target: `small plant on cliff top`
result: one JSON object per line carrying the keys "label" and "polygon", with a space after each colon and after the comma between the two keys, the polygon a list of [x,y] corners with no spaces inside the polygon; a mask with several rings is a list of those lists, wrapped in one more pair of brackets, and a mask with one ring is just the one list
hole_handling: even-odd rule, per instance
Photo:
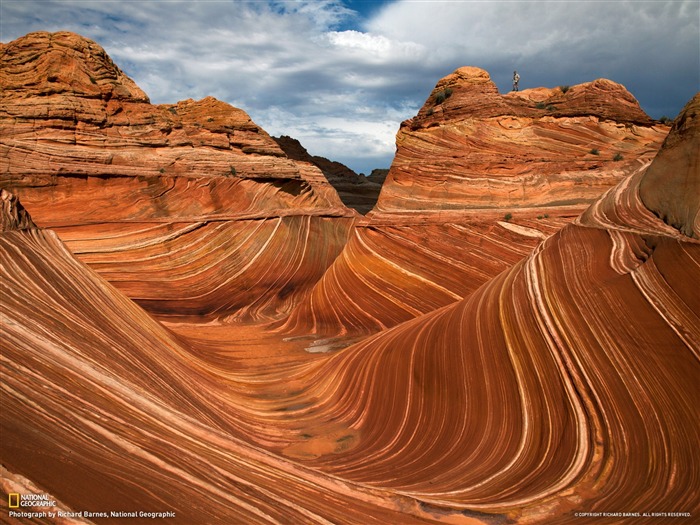
{"label": "small plant on cliff top", "polygon": [[568,85],[561,85],[563,86],[559,86],[559,90],[560,89],[562,93],[566,93],[570,88],[570,86]]}

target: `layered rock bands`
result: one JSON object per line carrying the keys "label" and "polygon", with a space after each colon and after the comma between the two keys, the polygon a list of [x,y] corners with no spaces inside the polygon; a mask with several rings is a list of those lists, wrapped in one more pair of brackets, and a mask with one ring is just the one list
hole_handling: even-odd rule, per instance
{"label": "layered rock bands", "polygon": [[[399,129],[397,154],[374,210],[365,218],[346,208],[312,160],[291,158],[241,111],[211,99],[155,107],[95,43],[69,33],[36,33],[2,46],[1,140],[2,228],[0,235],[1,521],[9,523],[154,523],[145,513],[173,513],[168,522],[186,524],[286,523],[477,524],[693,523],[700,511],[698,484],[700,341],[700,169],[700,94],[690,101],[670,130],[651,121],[622,86],[603,80],[568,88],[538,89],[500,95],[483,70],[463,67],[439,82],[421,111]],[[11,517],[9,494],[46,494],[63,517]],[[137,513],[127,519],[110,513]]]}

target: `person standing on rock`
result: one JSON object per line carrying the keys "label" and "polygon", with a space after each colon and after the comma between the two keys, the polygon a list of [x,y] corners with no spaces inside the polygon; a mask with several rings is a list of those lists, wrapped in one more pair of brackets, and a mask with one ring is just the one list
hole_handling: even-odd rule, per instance
{"label": "person standing on rock", "polygon": [[520,78],[519,73],[518,75],[517,71],[514,71],[513,76],[513,91],[517,91],[519,90],[519,86],[518,86]]}

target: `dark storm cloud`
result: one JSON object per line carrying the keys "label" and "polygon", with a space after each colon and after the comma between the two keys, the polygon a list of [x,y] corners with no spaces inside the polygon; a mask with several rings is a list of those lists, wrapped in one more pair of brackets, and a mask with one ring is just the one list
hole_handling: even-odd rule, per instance
{"label": "dark storm cloud", "polygon": [[0,9],[0,33],[3,43],[35,30],[72,30],[97,41],[130,76],[158,103],[211,95],[244,109],[271,134],[288,134],[301,140],[311,153],[339,160],[366,174],[372,167],[388,167],[394,152],[394,136],[401,121],[415,114],[438,79],[464,64],[486,68],[502,91],[508,91],[513,68],[522,72],[521,88],[579,83],[604,76],[625,85],[653,117],[674,116],[699,88],[700,48],[700,4],[696,1],[674,2],[476,2],[402,1],[367,4],[332,0],[287,2],[195,1],[190,2],[62,1],[3,0]]}

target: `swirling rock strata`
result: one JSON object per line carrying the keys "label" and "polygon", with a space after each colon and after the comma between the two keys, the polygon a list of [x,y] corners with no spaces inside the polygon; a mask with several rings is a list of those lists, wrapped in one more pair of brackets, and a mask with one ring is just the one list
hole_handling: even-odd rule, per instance
{"label": "swirling rock strata", "polygon": [[[154,312],[211,315],[235,315],[238,307],[245,303],[244,318],[282,315],[316,281],[343,247],[356,214],[344,207],[323,174],[313,165],[288,158],[273,139],[242,111],[210,97],[198,101],[188,100],[169,105],[152,105],[143,91],[119,69],[96,43],[72,33],[33,33],[0,47],[0,174],[2,187],[18,195],[39,225],[55,229],[71,249],[133,298]],[[319,234],[327,241],[320,250],[310,250],[307,245],[321,245]],[[262,307],[253,307],[249,298],[254,294]],[[235,297],[248,293],[244,301]]]}
{"label": "swirling rock strata", "polygon": [[[464,299],[376,335],[319,362],[295,379],[311,386],[297,401],[320,399],[319,405],[300,413],[301,421],[327,418],[354,429],[360,437],[357,446],[343,453],[318,457],[312,462],[339,476],[390,488],[437,506],[493,512],[523,523],[572,523],[576,511],[595,513],[590,522],[598,522],[602,513],[639,512],[639,517],[616,516],[618,523],[656,523],[659,517],[641,515],[647,507],[663,513],[684,512],[674,519],[690,523],[700,510],[700,495],[695,482],[700,465],[696,452],[700,439],[697,379],[700,373],[700,242],[657,217],[642,201],[639,188],[645,179],[665,172],[670,195],[674,184],[694,186],[700,177],[698,170],[683,170],[684,177],[673,177],[678,166],[672,152],[660,152],[652,169],[638,171],[596,201],[581,217],[544,241],[530,255]],[[689,148],[699,128],[696,120],[690,130],[676,125],[667,143],[669,148]],[[678,120],[687,123],[700,106],[698,95]]]}
{"label": "swirling rock strata", "polygon": [[500,95],[486,71],[472,67],[463,67],[439,81],[417,116],[403,123],[397,137],[397,153],[377,206],[379,212],[416,210],[549,207],[564,204],[588,204],[628,174],[653,158],[668,130],[666,126],[656,125],[640,108],[636,101],[622,85],[603,79],[562,90],[541,88]]}
{"label": "swirling rock strata", "polygon": [[501,95],[484,70],[465,66],[439,81],[417,116],[403,123],[397,135],[397,152],[376,206],[356,228],[347,246],[307,299],[301,302],[282,327],[289,335],[317,334],[317,344],[328,344],[328,339],[376,332],[467,296],[488,280],[513,265],[545,239],[581,213],[595,199],[626,176],[650,163],[665,137],[669,127],[653,122],[623,86],[603,79],[569,88],[540,88]]}
{"label": "swirling rock strata", "polygon": [[[52,230],[17,229],[0,232],[0,307],[3,313],[0,335],[2,398],[0,421],[2,436],[3,492],[39,490],[56,498],[58,510],[101,512],[173,512],[172,522],[186,524],[363,522],[368,516],[380,523],[430,523],[435,521],[410,498],[344,481],[270,453],[249,438],[256,433],[265,436],[265,411],[260,401],[253,405],[251,392],[259,394],[260,378],[228,370],[217,377],[212,362],[206,362],[160,324],[84,264],[76,260]],[[34,520],[9,518],[3,508],[3,523],[90,523],[83,519],[47,518]],[[151,516],[128,518],[131,524],[153,523]],[[121,523],[126,520],[113,516],[94,522]],[[277,435],[285,435],[285,423],[278,423]]]}
{"label": "swirling rock strata", "polygon": [[[539,244],[531,254],[465,298],[384,331],[334,354],[309,354],[292,345],[266,364],[235,357],[247,343],[241,329],[221,327],[240,335],[223,346],[203,344],[206,338],[173,334],[71,254],[51,230],[13,228],[0,233],[1,293],[2,461],[10,487],[42,487],[66,508],[171,511],[179,523],[464,523],[597,523],[601,518],[575,517],[577,513],[640,512],[640,517],[613,517],[618,523],[659,523],[643,511],[681,513],[673,523],[691,523],[700,508],[696,479],[700,440],[697,378],[700,374],[700,298],[700,242],[658,217],[642,201],[639,189],[650,170],[641,169],[602,196],[579,218]],[[673,164],[660,154],[654,170],[670,169]],[[698,111],[699,96],[685,111]],[[195,335],[207,329],[197,324]]]}
{"label": "swirling rock strata", "polygon": [[0,192],[0,202],[1,206],[0,215],[0,231],[7,231],[19,229],[27,229],[36,228],[35,224],[16,196],[3,189]]}

